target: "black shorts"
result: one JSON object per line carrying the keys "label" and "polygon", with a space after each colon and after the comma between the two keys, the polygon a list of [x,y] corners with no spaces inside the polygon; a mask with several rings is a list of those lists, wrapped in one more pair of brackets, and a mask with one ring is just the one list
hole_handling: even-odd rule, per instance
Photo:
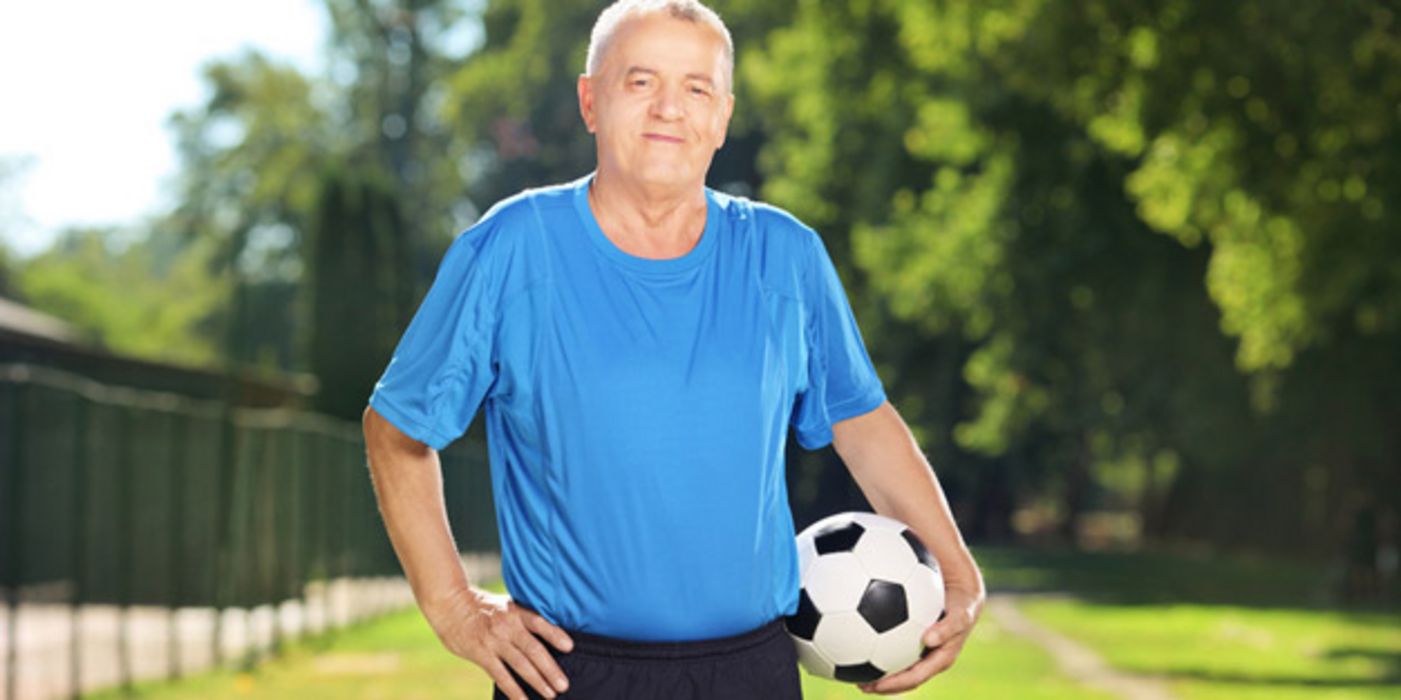
{"label": "black shorts", "polygon": [[[750,631],[729,637],[696,641],[653,643],[624,640],[567,630],[575,645],[570,653],[564,653],[542,640],[568,679],[570,689],[557,697],[572,700],[802,700],[795,647],[779,618]],[[511,668],[512,677],[532,700],[543,698]],[[504,700],[508,697],[493,684],[493,700]]]}

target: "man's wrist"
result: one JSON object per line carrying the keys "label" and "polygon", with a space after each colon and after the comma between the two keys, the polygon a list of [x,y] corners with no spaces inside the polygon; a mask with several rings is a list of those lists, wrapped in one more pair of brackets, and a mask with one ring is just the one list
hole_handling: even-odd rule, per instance
{"label": "man's wrist", "polygon": [[436,617],[447,616],[457,616],[471,614],[482,606],[481,594],[469,585],[460,585],[438,592],[434,595],[426,596],[420,605],[426,615],[430,620]]}
{"label": "man's wrist", "polygon": [[956,592],[983,601],[987,595],[986,588],[980,575],[976,570],[966,571],[953,570],[945,572],[945,592]]}

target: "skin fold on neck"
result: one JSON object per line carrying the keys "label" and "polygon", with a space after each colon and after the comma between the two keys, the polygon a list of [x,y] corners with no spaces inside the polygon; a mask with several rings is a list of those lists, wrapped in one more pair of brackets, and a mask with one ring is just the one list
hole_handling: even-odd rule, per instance
{"label": "skin fold on neck", "polygon": [[631,187],[610,177],[600,168],[589,187],[589,203],[604,234],[623,251],[638,257],[662,259],[681,257],[696,246],[705,228],[707,210],[703,185],[685,190],[661,191],[643,187]]}

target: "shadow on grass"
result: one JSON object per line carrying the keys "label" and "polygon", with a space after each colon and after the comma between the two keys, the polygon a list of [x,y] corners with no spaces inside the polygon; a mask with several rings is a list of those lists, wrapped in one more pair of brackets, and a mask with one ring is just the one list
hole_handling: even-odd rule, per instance
{"label": "shadow on grass", "polygon": [[1367,678],[1274,676],[1265,676],[1250,674],[1241,674],[1211,670],[1181,670],[1166,672],[1164,676],[1171,679],[1192,680],[1220,684],[1248,686],[1285,688],[1292,687],[1317,691],[1388,687],[1395,687],[1401,683],[1401,672],[1395,666],[1382,676]]}
{"label": "shadow on grass", "polygon": [[1401,651],[1390,649],[1382,649],[1367,647],[1335,647],[1328,650],[1323,657],[1332,660],[1340,660],[1361,659],[1385,668],[1382,677],[1385,681],[1401,687]]}
{"label": "shadow on grass", "polygon": [[[972,548],[991,590],[1011,592],[1068,592],[1095,602],[1123,605],[1182,603],[1269,608],[1287,607],[1344,610],[1329,594],[1328,575],[1324,569],[1311,563],[1198,552],[1141,551],[1137,552],[1090,552],[1068,549],[985,546]],[[1394,625],[1394,618],[1369,613],[1396,613],[1398,606],[1347,609],[1363,624]]]}

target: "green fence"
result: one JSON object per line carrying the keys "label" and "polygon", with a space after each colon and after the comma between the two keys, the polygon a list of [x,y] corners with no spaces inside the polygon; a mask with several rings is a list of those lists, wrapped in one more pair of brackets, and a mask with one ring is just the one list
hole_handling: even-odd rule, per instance
{"label": "green fence", "polygon": [[[17,606],[30,601],[128,606],[244,608],[302,598],[310,581],[402,575],[374,499],[359,425],[297,410],[237,408],[223,403],[105,385],[53,369],[24,365],[0,365],[0,585],[4,585],[9,640],[16,640]],[[495,552],[498,544],[483,442],[472,436],[441,452],[447,505],[458,548],[466,552]],[[11,642],[3,663],[8,698],[15,698],[18,644]]]}

